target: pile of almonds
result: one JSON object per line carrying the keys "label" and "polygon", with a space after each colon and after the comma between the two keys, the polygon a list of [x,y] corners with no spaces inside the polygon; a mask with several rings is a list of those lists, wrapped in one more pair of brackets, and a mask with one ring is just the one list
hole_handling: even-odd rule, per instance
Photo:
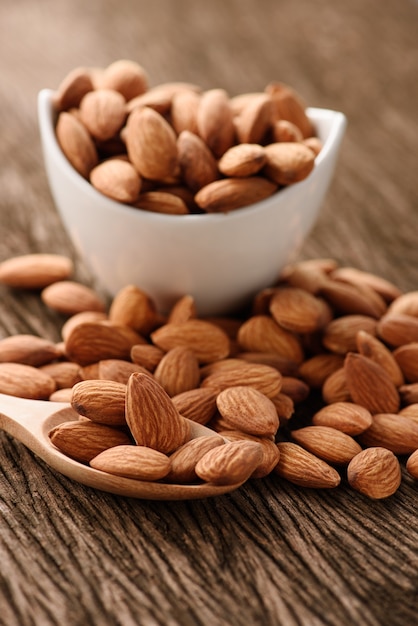
{"label": "pile of almonds", "polygon": [[[60,425],[50,433],[51,443],[69,456],[104,472],[144,480],[193,484],[203,482],[232,485],[274,473],[301,487],[335,488],[343,481],[369,498],[380,499],[394,494],[401,483],[403,463],[410,475],[418,480],[418,291],[403,293],[392,283],[373,274],[350,267],[342,267],[329,258],[304,261],[286,267],[277,285],[263,290],[254,297],[251,309],[238,316],[199,318],[191,295],[181,297],[166,315],[158,311],[149,295],[136,286],[127,284],[108,306],[93,289],[72,279],[72,261],[59,255],[38,254],[11,258],[0,263],[0,282],[12,288],[37,289],[45,305],[65,316],[59,344],[37,336],[21,334],[0,339],[0,392],[17,396],[70,402],[76,419]],[[191,421],[212,428],[214,436],[191,438]]]}
{"label": "pile of almonds", "polygon": [[280,81],[267,84],[264,91],[231,96],[222,88],[203,90],[198,85],[182,82],[169,82],[151,88],[144,68],[134,61],[121,59],[104,68],[74,68],[63,80],[55,93],[53,104],[57,114],[56,135],[61,148],[71,165],[101,193],[119,202],[150,211],[181,215],[185,214],[230,211],[267,198],[283,187],[296,183],[307,177],[314,167],[315,159],[322,146],[307,115],[305,103],[294,89]]}

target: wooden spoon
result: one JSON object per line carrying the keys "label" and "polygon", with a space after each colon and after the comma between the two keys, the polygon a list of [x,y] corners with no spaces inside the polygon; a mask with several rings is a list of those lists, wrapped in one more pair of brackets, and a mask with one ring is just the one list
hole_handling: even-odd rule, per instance
{"label": "wooden spoon", "polygon": [[[25,445],[53,469],[74,480],[90,487],[122,496],[154,500],[180,500],[206,498],[227,493],[239,487],[243,483],[232,485],[218,485],[206,483],[188,485],[141,481],[113,475],[92,468],[64,455],[50,441],[48,434],[52,428],[66,421],[79,419],[77,415],[68,403],[24,399],[3,394],[0,394],[0,427]],[[202,425],[191,422],[192,438],[200,436],[213,436],[214,432]]]}

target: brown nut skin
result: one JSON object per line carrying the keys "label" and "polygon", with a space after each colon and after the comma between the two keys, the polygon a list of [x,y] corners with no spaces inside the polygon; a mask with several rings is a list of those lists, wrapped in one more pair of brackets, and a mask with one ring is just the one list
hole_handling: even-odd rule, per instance
{"label": "brown nut skin", "polygon": [[395,493],[400,485],[401,481],[401,470],[399,462],[397,458],[391,451],[381,447],[371,447],[364,450],[354,457],[347,467],[347,476],[350,486],[364,495],[373,499],[383,499],[389,497]]}
{"label": "brown nut skin", "polygon": [[175,132],[164,117],[149,107],[134,109],[128,118],[126,129],[126,145],[129,158],[140,175],[151,180],[162,180],[173,175],[177,166],[177,148]]}
{"label": "brown nut skin", "polygon": [[301,143],[293,142],[281,142],[279,143],[269,144],[265,149],[267,160],[263,171],[268,178],[281,186],[285,186],[299,182],[307,177],[314,168],[315,156],[313,152],[308,147]]}
{"label": "brown nut skin", "polygon": [[236,440],[213,448],[204,455],[197,463],[195,469],[196,474],[203,480],[212,483],[220,485],[237,484],[244,482],[251,476],[263,460],[263,448],[261,444],[255,441],[243,440]]}
{"label": "brown nut skin", "polygon": [[417,450],[411,454],[407,460],[406,464],[406,468],[409,474],[414,478],[418,480],[418,450]]}
{"label": "brown nut skin", "polygon": [[85,126],[72,114],[64,111],[59,115],[56,127],[56,136],[61,149],[67,159],[76,171],[83,177],[87,179],[91,171],[98,163],[99,159],[96,147],[93,140]]}

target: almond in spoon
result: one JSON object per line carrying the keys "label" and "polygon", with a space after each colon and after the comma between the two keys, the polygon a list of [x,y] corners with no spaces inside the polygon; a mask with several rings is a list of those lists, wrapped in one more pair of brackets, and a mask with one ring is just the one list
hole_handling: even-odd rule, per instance
{"label": "almond in spoon", "polygon": [[173,452],[189,439],[190,433],[190,427],[185,418],[180,415],[167,393],[155,379],[143,373],[133,373],[130,378],[127,385],[126,402],[126,420],[137,445],[147,446],[166,454]]}

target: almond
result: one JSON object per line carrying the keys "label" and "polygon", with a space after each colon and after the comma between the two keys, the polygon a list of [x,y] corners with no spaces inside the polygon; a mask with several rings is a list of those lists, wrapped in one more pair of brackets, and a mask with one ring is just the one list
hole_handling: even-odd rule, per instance
{"label": "almond", "polygon": [[167,352],[162,358],[155,369],[154,374],[155,379],[165,390],[169,396],[174,396],[183,392],[194,389],[199,386],[200,378],[199,362],[194,352],[187,347],[183,346],[176,346]]}
{"label": "almond", "polygon": [[128,156],[140,175],[151,180],[160,180],[173,175],[177,166],[177,149],[175,132],[169,124],[159,113],[148,107],[136,109],[128,116],[126,132],[126,143]]}
{"label": "almond", "polygon": [[242,112],[252,100],[256,99],[256,101],[263,92],[251,92],[247,93],[242,93],[235,95],[230,98],[230,105],[234,118],[241,114]]}
{"label": "almond", "polygon": [[[170,113],[171,100],[172,96],[158,89],[150,88],[149,90],[127,101],[126,108],[128,115],[138,108],[148,107],[154,110],[158,113],[164,116]],[[121,129],[123,134],[125,129]]]}
{"label": "almond", "polygon": [[232,147],[225,152],[218,162],[219,171],[227,177],[245,177],[253,175],[260,171],[266,162],[266,156],[264,147],[258,144],[250,143],[242,143]]}
{"label": "almond", "polygon": [[201,387],[215,390],[218,393],[229,387],[246,386],[252,387],[260,392],[269,398],[273,398],[280,392],[282,383],[282,376],[277,370],[266,365],[246,363],[242,361],[241,364],[234,367],[223,369],[219,369],[204,378],[201,384]]}
{"label": "almond", "polygon": [[73,314],[64,322],[61,328],[61,336],[64,342],[65,342],[72,331],[77,325],[87,322],[100,322],[108,320],[108,314],[104,311],[81,311],[81,312]]}
{"label": "almond", "polygon": [[232,430],[225,431],[221,431],[219,434],[227,440],[232,441],[246,440],[255,442],[261,444],[263,451],[263,458],[251,476],[251,478],[262,478],[270,474],[278,462],[280,454],[277,446],[272,439],[261,437],[257,437],[240,431]]}
{"label": "almond", "polygon": [[174,94],[171,103],[170,115],[171,123],[178,136],[184,131],[188,131],[196,135],[198,134],[197,121],[197,113],[200,102],[200,94],[195,91],[186,89]]}
{"label": "almond", "polygon": [[360,452],[353,458],[348,466],[347,471],[348,482],[352,488],[366,496],[373,499],[381,499],[386,498],[394,494],[400,485],[401,481],[401,470],[399,462],[395,455],[391,451],[381,447],[372,447]]}
{"label": "almond", "polygon": [[279,185],[285,186],[299,182],[306,178],[310,174],[314,167],[315,161],[315,155],[308,147],[301,143],[293,142],[280,142],[269,144],[265,147],[266,157],[266,164],[263,171],[268,178]]}
{"label": "almond", "polygon": [[157,346],[166,351],[178,346],[188,347],[195,354],[200,363],[208,363],[222,359],[228,356],[230,349],[230,340],[224,331],[214,324],[201,319],[190,319],[183,323],[177,324],[169,323],[160,327],[151,334],[152,342]]}
{"label": "almond", "polygon": [[402,293],[399,288],[389,281],[377,275],[352,267],[338,267],[331,273],[331,277],[336,280],[349,283],[355,286],[366,286],[373,289],[375,291],[387,302],[391,302],[399,297]]}
{"label": "almond", "polygon": [[291,432],[291,436],[294,441],[310,452],[322,459],[332,464],[348,464],[355,455],[361,452],[362,448],[350,435],[330,426],[320,425],[313,425],[300,428]]}
{"label": "almond", "polygon": [[225,422],[229,423],[232,430],[239,430],[246,433],[257,436],[270,436],[275,435],[279,427],[279,419],[274,403],[265,395],[256,389],[246,385],[242,386],[232,386],[221,391],[218,395],[216,401],[217,407]]}
{"label": "almond", "polygon": [[393,353],[378,338],[363,330],[362,330],[357,333],[356,340],[356,344],[358,352],[380,365],[387,373],[396,387],[401,386],[404,382],[404,375]]}
{"label": "almond", "polygon": [[240,484],[248,480],[263,460],[263,448],[261,444],[257,442],[246,440],[225,443],[210,450],[197,462],[195,469],[196,474],[203,480],[212,483],[220,485],[227,485]]}
{"label": "almond", "polygon": [[63,314],[72,315],[84,311],[92,311],[105,312],[105,304],[101,297],[92,289],[87,286],[77,282],[69,280],[62,280],[54,283],[44,288],[41,293],[41,299],[47,306]]}
{"label": "almond", "polygon": [[151,377],[141,373],[133,373],[128,381],[125,412],[126,420],[137,445],[144,445],[167,454],[172,452],[178,448],[190,438],[190,430],[189,423],[178,412],[170,398],[158,382]]}
{"label": "almond", "polygon": [[238,342],[242,349],[247,351],[274,352],[299,364],[303,361],[304,355],[300,340],[293,332],[283,329],[276,323],[274,319],[266,315],[254,315],[246,320],[241,326],[238,333]]}
{"label": "almond", "polygon": [[66,351],[69,359],[74,361],[83,366],[91,364],[108,358],[125,359],[129,358],[132,346],[145,341],[132,329],[127,327],[114,324],[89,322],[85,322],[76,326],[69,335],[65,343]]}
{"label": "almond", "polygon": [[332,354],[325,353],[315,355],[302,362],[299,366],[299,376],[308,384],[310,388],[317,389],[321,389],[326,379],[334,372],[343,367],[344,357],[339,354]]}
{"label": "almond", "polygon": [[284,119],[292,122],[301,130],[303,137],[309,137],[314,135],[312,124],[306,112],[306,106],[299,94],[290,86],[282,82],[271,82],[265,87],[265,92],[270,95],[273,100],[274,106],[274,117],[277,119]]}
{"label": "almond", "polygon": [[411,454],[407,460],[406,465],[406,469],[410,475],[416,479],[418,479],[418,450],[417,450]]}
{"label": "almond", "polygon": [[169,473],[166,477],[166,482],[177,483],[192,483],[197,481],[198,477],[195,470],[196,465],[201,458],[208,452],[214,448],[225,444],[222,437],[214,433],[213,436],[208,436],[198,437],[185,443],[170,456],[171,468]]}
{"label": "almond", "polygon": [[74,385],[82,380],[82,368],[76,363],[65,361],[56,361],[58,362],[49,363],[40,367],[39,370],[50,376],[55,382],[57,390],[59,389],[72,388]]}
{"label": "almond", "polygon": [[275,291],[271,299],[269,308],[272,318],[282,327],[296,333],[311,333],[321,329],[332,316],[328,306],[325,302],[306,291],[302,289],[294,287],[281,287]]}
{"label": "almond", "polygon": [[0,365],[0,392],[9,395],[37,400],[46,399],[56,390],[56,384],[52,377],[33,366],[19,363],[9,362],[2,362]]}
{"label": "almond", "polygon": [[235,130],[233,122],[233,117],[228,95],[225,90],[218,88],[205,91],[201,96],[199,106],[197,112],[197,128],[200,136],[212,152],[216,158],[220,158],[235,142]]}
{"label": "almond", "polygon": [[394,384],[388,374],[381,366],[370,359],[360,354],[352,353],[348,353],[345,359],[344,368],[347,386],[351,397],[354,402],[361,405],[367,409],[373,414],[378,413],[395,413],[399,410],[400,400],[398,392]]}
{"label": "almond", "polygon": [[279,460],[273,471],[295,485],[307,488],[332,488],[336,487],[340,484],[341,480],[339,473],[327,463],[297,444],[292,442],[281,442],[277,444],[280,455]]}
{"label": "almond", "polygon": [[122,94],[125,100],[128,101],[146,92],[148,88],[148,77],[146,72],[142,66],[133,61],[125,59],[120,59],[113,62],[105,68],[101,76],[100,85],[102,88],[116,91]]}
{"label": "almond", "polygon": [[185,295],[177,300],[172,307],[169,313],[167,321],[169,323],[173,323],[177,324],[185,322],[189,320],[197,317],[197,311],[194,298],[192,295]]}
{"label": "almond", "polygon": [[201,189],[219,178],[219,174],[215,158],[205,142],[197,135],[187,130],[183,130],[179,135],[177,141],[178,158],[181,175],[188,188],[189,188],[195,193]]}
{"label": "almond", "polygon": [[406,344],[418,342],[418,317],[402,313],[389,313],[380,319],[377,328],[378,336],[386,343],[395,348]]}
{"label": "almond", "polygon": [[414,317],[418,317],[418,290],[416,290],[401,294],[391,302],[387,312],[391,315],[396,314],[409,315]]}
{"label": "almond", "polygon": [[226,212],[242,208],[263,200],[272,195],[277,189],[277,185],[263,177],[259,176],[250,176],[252,177],[234,178],[226,178],[209,183],[200,189],[195,196],[195,200],[198,206],[203,210],[207,212]]}
{"label": "almond", "polygon": [[93,168],[90,174],[90,181],[94,188],[108,197],[118,202],[130,204],[137,200],[141,186],[141,180],[137,172],[130,162],[117,158],[113,158],[103,162]]}
{"label": "almond", "polygon": [[77,383],[73,388],[71,402],[71,406],[78,414],[88,418],[95,422],[110,425],[126,425],[125,408],[126,384],[108,380],[87,380]]}
{"label": "almond", "polygon": [[149,481],[157,481],[162,479],[170,472],[171,464],[169,457],[162,453],[145,446],[123,445],[119,445],[108,449],[100,453],[90,461],[90,466],[98,470],[136,480]]}
{"label": "almond", "polygon": [[114,446],[132,444],[126,433],[116,428],[97,423],[87,420],[65,422],[60,424],[49,432],[49,437],[53,445],[66,455],[82,463],[88,463],[96,456],[105,450]]}
{"label": "almond", "polygon": [[126,385],[131,374],[135,372],[139,372],[151,374],[146,368],[131,362],[121,359],[103,359],[98,362],[97,367],[97,374],[99,379],[113,381],[118,383],[122,383]]}
{"label": "almond", "polygon": [[130,327],[141,334],[146,335],[156,326],[157,314],[155,303],[147,293],[135,285],[130,284],[120,289],[116,294],[113,299],[109,309],[109,320],[117,324]]}
{"label": "almond", "polygon": [[237,139],[239,143],[260,144],[264,142],[271,126],[273,111],[273,104],[272,99],[267,93],[260,93],[251,98],[243,108],[239,114],[234,120]]}
{"label": "almond", "polygon": [[[282,278],[289,286],[298,287],[315,295],[319,294],[322,287],[328,280],[326,270],[319,264],[314,264],[313,262],[305,261],[289,266],[282,271]],[[326,262],[331,262],[330,260],[326,260]],[[335,264],[330,266],[334,268]]]}
{"label": "almond", "polygon": [[122,127],[125,121],[126,115],[126,103],[125,99],[119,92],[109,89],[96,89],[87,93],[80,102],[80,118],[82,122],[88,130],[93,138],[101,141],[105,141],[115,136]]}
{"label": "almond", "polygon": [[182,198],[174,194],[164,191],[157,190],[140,193],[134,207],[144,210],[157,213],[161,213],[173,215],[187,215],[189,212],[187,205]]}
{"label": "almond", "polygon": [[356,351],[358,347],[357,338],[360,331],[368,332],[369,337],[376,334],[377,319],[369,316],[357,314],[348,314],[334,319],[328,323],[324,329],[322,336],[322,343],[325,348],[331,352],[336,354],[345,355],[346,353]]}
{"label": "almond", "polygon": [[14,257],[7,259],[0,263],[0,282],[11,287],[22,289],[42,289],[55,282],[68,279],[73,272],[73,263],[70,258],[56,254],[33,253]]}
{"label": "almond", "polygon": [[61,149],[67,159],[77,172],[87,180],[91,171],[98,163],[98,155],[94,142],[86,128],[72,113],[62,112],[59,116],[56,127],[56,136]]}
{"label": "almond", "polygon": [[90,91],[94,89],[91,73],[88,68],[82,67],[77,67],[70,71],[64,78],[59,85],[53,97],[53,104],[56,111],[63,111],[68,110],[74,107],[78,107],[83,97]]}
{"label": "almond", "polygon": [[386,448],[395,454],[399,455],[410,454],[418,448],[418,423],[414,422],[411,418],[395,414],[384,413],[373,415],[373,420],[371,426],[357,437],[362,446],[371,447],[377,446]]}
{"label": "almond", "polygon": [[59,402],[70,403],[72,395],[72,387],[67,387],[69,388],[61,388],[57,389],[53,392],[51,394],[48,399],[49,401],[54,402]]}
{"label": "almond", "polygon": [[412,383],[418,383],[418,341],[403,345],[395,349],[393,353],[393,356],[397,364],[400,368],[407,382]]}
{"label": "almond", "polygon": [[294,413],[294,403],[292,399],[288,396],[280,392],[271,398],[271,399],[276,409],[279,419],[280,424],[284,423],[285,425]]}
{"label": "almond", "polygon": [[319,294],[323,296],[336,311],[346,315],[350,314],[363,315],[376,318],[380,318],[384,311],[382,311],[382,301],[377,302],[370,297],[370,289],[367,293],[362,289],[354,285],[329,279],[322,281],[319,290]]}
{"label": "almond", "polygon": [[312,271],[323,274],[324,279],[331,275],[334,270],[339,266],[337,260],[327,257],[322,257],[300,261],[284,268],[282,272],[282,277],[287,280],[287,277],[292,276],[295,270],[301,270]]}
{"label": "almond", "polygon": [[[388,305],[384,298],[374,289],[368,285],[364,283],[359,282],[356,284],[351,284],[361,295],[365,303],[367,300],[370,307],[370,310],[374,310],[374,316],[378,318],[386,313]],[[334,279],[334,282],[338,283],[339,281]],[[346,285],[350,286],[350,284],[346,281]],[[333,275],[331,273],[331,278]]]}
{"label": "almond", "polygon": [[211,419],[213,417],[216,410],[216,401],[217,393],[213,390],[209,388],[195,388],[178,394],[172,397],[173,404],[181,415],[195,422],[202,424],[207,424]]}
{"label": "almond", "polygon": [[[310,149],[311,149],[315,156],[317,156],[321,151],[323,147],[323,143],[318,137],[314,136],[310,137],[308,137],[302,140],[302,143]],[[289,139],[292,140],[292,138]]]}
{"label": "almond", "polygon": [[20,363],[37,367],[49,363],[61,355],[55,343],[49,340],[34,335],[26,334],[17,334],[12,336],[7,337],[0,340],[0,362],[13,362]]}
{"label": "almond", "polygon": [[274,142],[303,142],[303,136],[302,131],[292,122],[284,119],[276,120],[272,126],[271,132],[272,136]]}
{"label": "almond", "polygon": [[166,353],[161,349],[156,346],[146,343],[133,345],[131,349],[130,356],[134,364],[136,364],[145,368],[151,372],[153,372],[164,355]]}
{"label": "almond", "polygon": [[324,426],[331,427],[352,436],[356,436],[371,426],[372,422],[372,416],[370,412],[362,406],[351,402],[335,402],[323,407],[312,416],[312,424],[318,426]]}
{"label": "almond", "polygon": [[352,400],[348,387],[346,377],[346,372],[344,367],[336,370],[325,379],[322,388],[322,395],[323,399],[328,405],[336,402],[344,402]]}

